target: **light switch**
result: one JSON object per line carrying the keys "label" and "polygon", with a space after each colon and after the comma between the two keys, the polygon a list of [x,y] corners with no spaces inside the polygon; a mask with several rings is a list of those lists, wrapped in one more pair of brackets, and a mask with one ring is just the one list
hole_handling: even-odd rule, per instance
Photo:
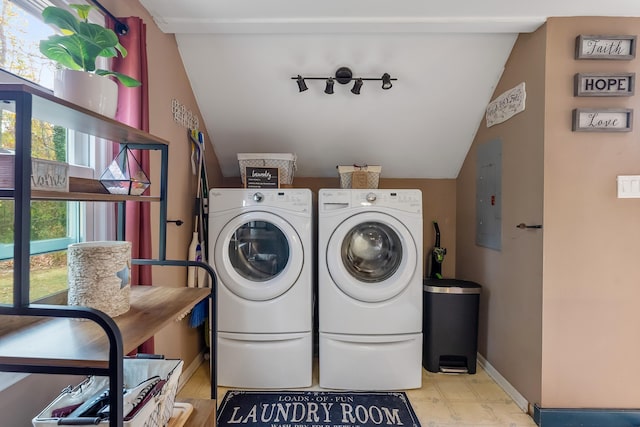
{"label": "light switch", "polygon": [[640,176],[636,175],[637,176],[617,176],[618,198],[640,198]]}

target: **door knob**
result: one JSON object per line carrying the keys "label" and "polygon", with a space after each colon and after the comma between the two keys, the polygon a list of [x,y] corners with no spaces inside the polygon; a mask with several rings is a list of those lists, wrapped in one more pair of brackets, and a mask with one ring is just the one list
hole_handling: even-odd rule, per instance
{"label": "door knob", "polygon": [[520,229],[541,229],[542,227],[542,225],[526,225],[525,223],[521,223],[516,226],[516,227]]}

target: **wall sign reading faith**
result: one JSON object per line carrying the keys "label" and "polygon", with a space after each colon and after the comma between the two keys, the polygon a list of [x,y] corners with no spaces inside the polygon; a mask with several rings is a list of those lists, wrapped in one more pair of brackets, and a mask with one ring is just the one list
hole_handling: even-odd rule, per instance
{"label": "wall sign reading faith", "polygon": [[617,36],[611,36],[581,35],[576,38],[576,46],[575,59],[602,59],[629,60],[635,58],[636,42],[636,36],[621,35]]}
{"label": "wall sign reading faith", "polygon": [[573,109],[573,118],[572,131],[599,132],[627,132],[632,130],[633,109]]}
{"label": "wall sign reading faith", "polygon": [[634,92],[635,73],[619,73],[615,74],[597,73],[577,73],[574,78],[574,96],[582,97],[585,96],[632,96]]}

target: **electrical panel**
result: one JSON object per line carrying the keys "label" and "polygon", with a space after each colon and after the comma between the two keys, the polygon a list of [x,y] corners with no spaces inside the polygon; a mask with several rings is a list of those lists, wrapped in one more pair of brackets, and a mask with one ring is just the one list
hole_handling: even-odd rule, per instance
{"label": "electrical panel", "polygon": [[502,141],[498,138],[485,143],[479,144],[477,152],[476,179],[476,244],[485,247],[501,251],[501,191],[502,169]]}

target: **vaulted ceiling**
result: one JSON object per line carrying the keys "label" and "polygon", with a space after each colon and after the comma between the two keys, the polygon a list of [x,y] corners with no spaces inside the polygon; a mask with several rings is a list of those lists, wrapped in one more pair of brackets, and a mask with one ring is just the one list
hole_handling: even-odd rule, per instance
{"label": "vaulted ceiling", "polygon": [[[438,3],[425,0],[320,0],[141,0],[163,32],[174,33],[204,122],[225,177],[239,176],[237,153],[294,153],[298,156],[296,176],[336,177],[336,165],[353,164],[381,165],[383,178],[456,178],[518,34],[535,30],[551,16],[640,16],[640,0],[585,1],[581,0],[450,0]],[[384,72],[397,79],[390,90],[381,90],[381,81],[364,81],[360,95],[351,94],[352,84],[335,84],[334,94],[324,94],[324,80],[307,80],[308,91],[299,92],[294,76],[332,77],[343,66],[351,68],[354,77],[379,78]]]}

